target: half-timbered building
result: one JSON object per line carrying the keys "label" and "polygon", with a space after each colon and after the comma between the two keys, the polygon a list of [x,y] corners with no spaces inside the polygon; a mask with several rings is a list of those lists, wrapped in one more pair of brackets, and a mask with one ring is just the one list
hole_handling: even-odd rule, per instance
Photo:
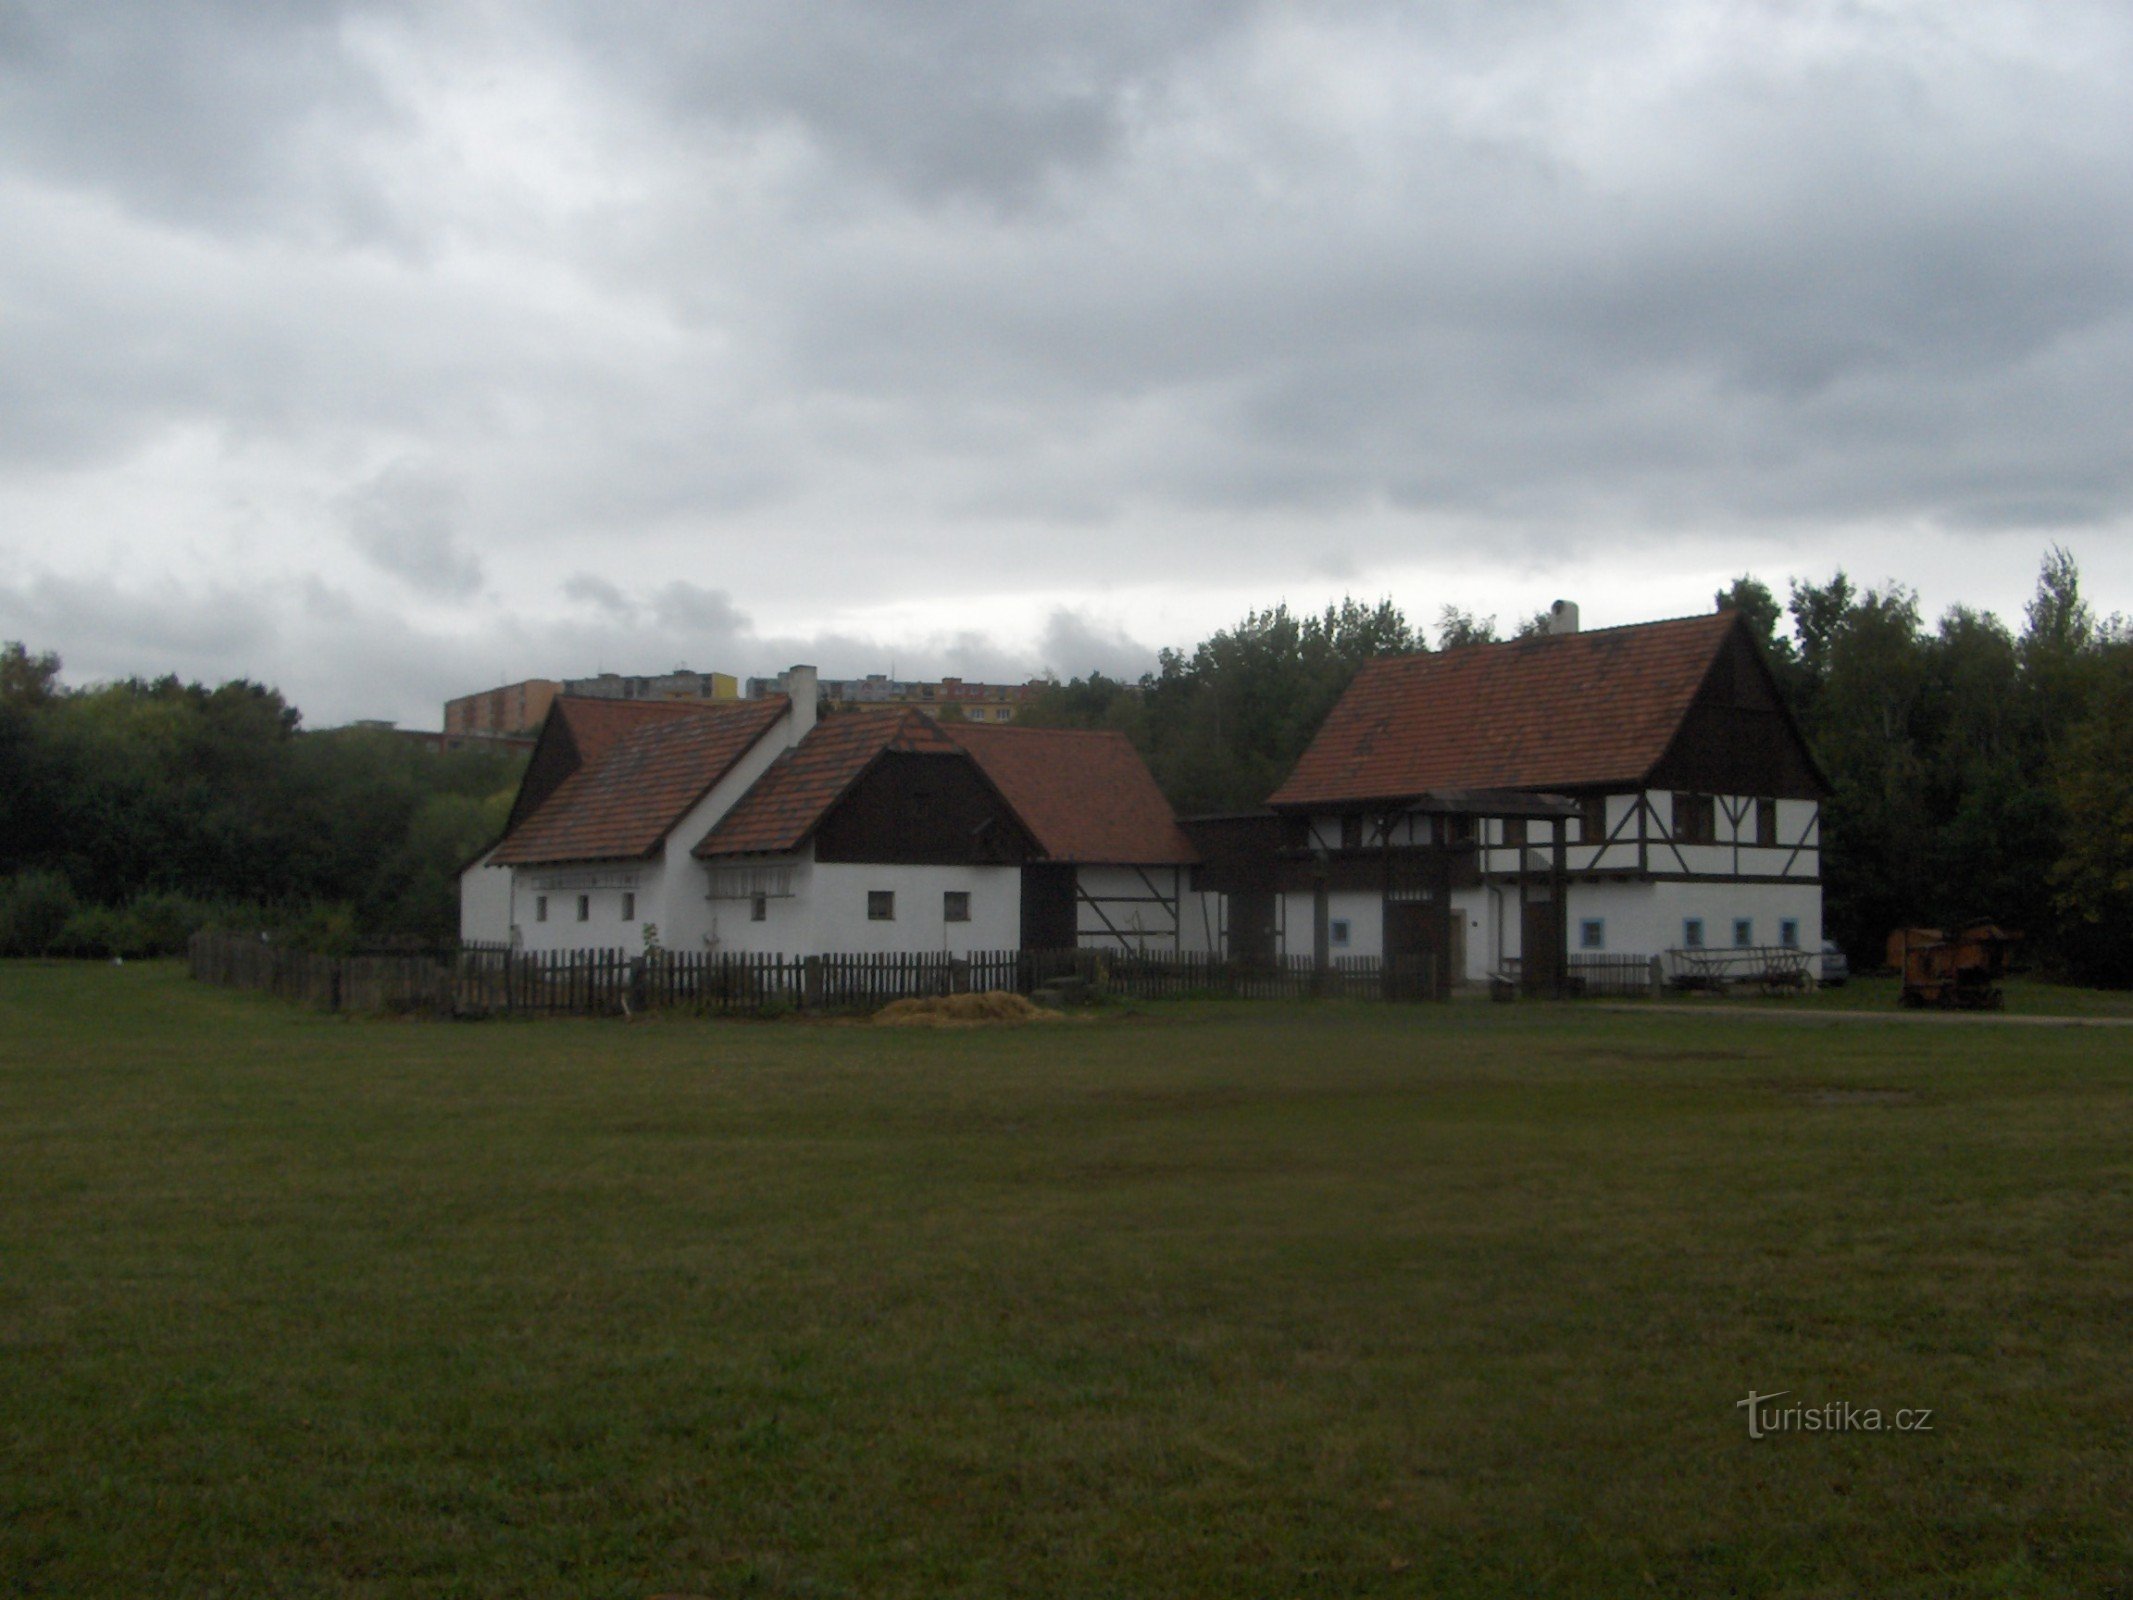
{"label": "half-timbered building", "polygon": [[1090,947],[1141,953],[1204,952],[1220,948],[1220,896],[1196,892],[1191,874],[1198,857],[1138,751],[1124,734],[1113,731],[1026,728],[944,723],[941,731],[971,754],[1033,832],[1042,853],[1022,868],[1021,946],[1039,949]]}
{"label": "half-timbered building", "polygon": [[1344,955],[1381,957],[1392,977],[1426,993],[1516,970],[1532,987],[1552,986],[1571,952],[1643,956],[1713,947],[1817,949],[1821,938],[1820,805],[1827,786],[1743,619],[1724,613],[1586,632],[1571,631],[1373,662],[1362,669],[1269,805],[1274,820],[1258,824],[1276,852],[1256,926],[1233,905],[1231,937],[1329,961]]}

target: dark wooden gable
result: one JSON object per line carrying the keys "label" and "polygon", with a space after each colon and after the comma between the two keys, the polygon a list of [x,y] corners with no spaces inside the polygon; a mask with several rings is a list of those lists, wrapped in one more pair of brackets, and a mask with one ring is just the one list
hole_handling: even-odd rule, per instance
{"label": "dark wooden gable", "polygon": [[1817,800],[1828,794],[1828,784],[1783,700],[1752,636],[1743,624],[1729,631],[1668,748],[1648,778],[1651,788]]}
{"label": "dark wooden gable", "polygon": [[504,830],[506,836],[530,816],[584,763],[562,708],[552,703],[541,727]]}
{"label": "dark wooden gable", "polygon": [[950,865],[1018,864],[1040,853],[1031,835],[967,755],[889,751],[874,762],[822,822],[815,834],[816,859],[825,862]]}

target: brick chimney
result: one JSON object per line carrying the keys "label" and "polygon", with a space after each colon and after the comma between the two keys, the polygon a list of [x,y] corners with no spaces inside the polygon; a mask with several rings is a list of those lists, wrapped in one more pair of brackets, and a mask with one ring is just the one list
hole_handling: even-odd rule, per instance
{"label": "brick chimney", "polygon": [[791,702],[788,726],[788,745],[797,745],[815,725],[818,713],[819,691],[817,669],[811,665],[794,665],[781,675],[783,687]]}

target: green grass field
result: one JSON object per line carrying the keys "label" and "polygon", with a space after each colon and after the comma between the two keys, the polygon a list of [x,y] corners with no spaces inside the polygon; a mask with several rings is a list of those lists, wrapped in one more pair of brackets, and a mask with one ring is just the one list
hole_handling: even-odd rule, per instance
{"label": "green grass field", "polygon": [[[0,966],[0,1594],[70,1596],[1969,1595],[2133,1595],[2133,1030],[1615,1015],[1575,1006],[1183,1005],[1036,1028],[936,1032],[800,1023],[456,1024],[338,1020],[188,983],[173,967]],[[1753,1389],[1789,1404],[1931,1411],[1929,1430],[1750,1434],[1740,1401]]]}

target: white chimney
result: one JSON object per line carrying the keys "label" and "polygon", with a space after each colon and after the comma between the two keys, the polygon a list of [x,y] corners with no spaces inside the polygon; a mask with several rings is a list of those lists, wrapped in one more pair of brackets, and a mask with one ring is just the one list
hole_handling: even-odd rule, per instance
{"label": "white chimney", "polygon": [[794,665],[781,675],[782,685],[791,702],[790,715],[788,721],[788,745],[797,745],[815,725],[818,709],[819,693],[817,669],[811,665]]}
{"label": "white chimney", "polygon": [[1580,627],[1579,606],[1574,602],[1558,599],[1549,607],[1547,632],[1552,635],[1576,634]]}

